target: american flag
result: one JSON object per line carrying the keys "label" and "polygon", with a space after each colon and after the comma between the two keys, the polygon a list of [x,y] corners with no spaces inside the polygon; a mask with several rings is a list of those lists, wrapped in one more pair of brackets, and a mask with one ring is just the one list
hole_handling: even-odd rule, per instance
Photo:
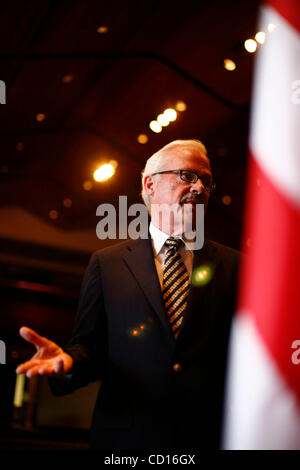
{"label": "american flag", "polygon": [[300,449],[300,2],[296,0],[274,0],[266,3],[261,9],[259,31],[266,31],[265,42],[259,48],[256,59],[249,146],[249,173],[244,234],[244,244],[247,255],[242,265],[240,293],[237,312],[233,325],[228,370],[223,447],[227,449]]}

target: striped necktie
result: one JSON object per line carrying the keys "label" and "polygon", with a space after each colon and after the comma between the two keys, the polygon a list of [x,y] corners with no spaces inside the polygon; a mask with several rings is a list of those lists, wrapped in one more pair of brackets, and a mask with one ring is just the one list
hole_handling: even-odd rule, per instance
{"label": "striped necktie", "polygon": [[178,250],[183,243],[180,239],[168,238],[165,243],[168,248],[165,257],[163,271],[163,279],[162,292],[167,314],[173,333],[175,339],[177,339],[183,318],[184,312],[186,308],[190,282],[188,273],[183,261],[178,251]]}

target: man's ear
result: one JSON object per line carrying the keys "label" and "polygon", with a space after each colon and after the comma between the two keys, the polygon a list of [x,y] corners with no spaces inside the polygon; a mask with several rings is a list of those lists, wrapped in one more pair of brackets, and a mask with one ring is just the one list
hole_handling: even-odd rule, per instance
{"label": "man's ear", "polygon": [[154,180],[152,176],[150,175],[146,175],[144,178],[144,189],[146,193],[148,196],[152,196],[154,192]]}

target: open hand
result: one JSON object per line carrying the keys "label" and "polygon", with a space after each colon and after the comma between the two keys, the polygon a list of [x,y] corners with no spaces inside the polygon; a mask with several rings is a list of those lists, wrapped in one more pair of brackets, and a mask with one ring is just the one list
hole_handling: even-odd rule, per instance
{"label": "open hand", "polygon": [[66,374],[71,371],[73,364],[73,358],[55,343],[39,335],[33,330],[27,327],[22,327],[19,332],[22,338],[35,346],[37,351],[33,357],[28,361],[18,366],[16,370],[17,374],[25,373],[28,378],[38,375],[42,375],[57,376]]}

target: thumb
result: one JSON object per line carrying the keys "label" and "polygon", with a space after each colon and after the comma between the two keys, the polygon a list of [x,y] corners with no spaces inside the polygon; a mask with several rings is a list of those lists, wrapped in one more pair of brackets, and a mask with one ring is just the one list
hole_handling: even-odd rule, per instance
{"label": "thumb", "polygon": [[45,345],[47,341],[47,340],[39,335],[33,330],[27,327],[21,327],[19,331],[21,337],[30,343],[38,347],[46,346]]}

